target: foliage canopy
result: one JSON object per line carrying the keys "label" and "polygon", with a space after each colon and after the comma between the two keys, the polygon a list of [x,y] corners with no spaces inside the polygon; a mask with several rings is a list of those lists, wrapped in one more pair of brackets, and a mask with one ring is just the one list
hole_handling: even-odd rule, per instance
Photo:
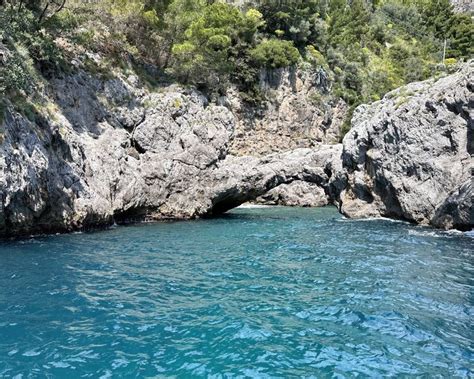
{"label": "foliage canopy", "polygon": [[342,97],[352,106],[379,98],[392,89],[411,81],[425,79],[443,68],[443,49],[446,41],[446,57],[449,63],[472,58],[474,53],[474,27],[472,15],[454,13],[449,0],[280,0],[251,0],[232,3],[220,0],[0,0],[0,36],[14,56],[2,70],[0,85],[4,90],[28,90],[25,79],[33,69],[47,76],[64,68],[72,51],[62,49],[64,45],[80,46],[106,57],[112,65],[145,73],[150,77],[160,76],[198,86],[210,92],[224,92],[230,82],[253,97],[257,95],[256,83],[260,69],[272,69],[297,65],[325,69],[333,80],[333,93]]}

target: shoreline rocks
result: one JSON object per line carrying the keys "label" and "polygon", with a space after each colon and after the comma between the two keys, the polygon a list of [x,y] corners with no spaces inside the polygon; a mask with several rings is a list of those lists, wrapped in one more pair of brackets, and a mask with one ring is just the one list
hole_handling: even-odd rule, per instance
{"label": "shoreline rocks", "polygon": [[308,207],[321,207],[329,204],[330,200],[323,188],[313,183],[302,181],[295,181],[289,184],[283,184],[269,191],[255,200],[255,203],[259,203],[269,205],[295,206]]}
{"label": "shoreline rocks", "polygon": [[341,212],[349,217],[368,217],[379,216],[402,219],[419,224],[445,228],[471,229],[473,224],[472,197],[473,145],[472,136],[474,125],[474,62],[469,62],[461,71],[436,81],[432,80],[411,84],[391,92],[378,102],[357,108],[352,121],[352,128],[344,138],[342,159],[347,178],[347,187],[340,193]]}
{"label": "shoreline rocks", "polygon": [[353,119],[353,127],[341,144],[328,145],[322,144],[281,152],[282,146],[277,146],[274,153],[249,155],[233,153],[239,120],[228,107],[212,104],[199,92],[172,86],[151,94],[138,86],[135,77],[102,81],[83,72],[53,81],[46,103],[52,104],[46,113],[30,120],[8,105],[2,125],[3,141],[0,147],[0,237],[70,231],[133,221],[196,218],[219,214],[248,201],[309,206],[337,204],[342,212],[349,217],[381,216],[399,218],[436,227],[466,229],[472,227],[472,191],[473,65],[469,64],[460,72],[439,80],[412,84],[389,94],[380,102],[358,108]]}

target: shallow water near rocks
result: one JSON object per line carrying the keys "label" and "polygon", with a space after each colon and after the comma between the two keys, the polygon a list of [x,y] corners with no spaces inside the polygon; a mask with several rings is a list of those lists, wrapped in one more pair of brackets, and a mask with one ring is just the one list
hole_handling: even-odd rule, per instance
{"label": "shallow water near rocks", "polygon": [[23,241],[5,242],[0,245],[0,377],[103,377],[243,377],[256,378],[386,376],[471,377],[474,371],[474,239],[464,234],[452,234],[385,220],[354,221],[344,219],[334,208],[306,209],[274,208],[236,209],[226,216],[216,219],[119,227],[108,231],[37,238]]}

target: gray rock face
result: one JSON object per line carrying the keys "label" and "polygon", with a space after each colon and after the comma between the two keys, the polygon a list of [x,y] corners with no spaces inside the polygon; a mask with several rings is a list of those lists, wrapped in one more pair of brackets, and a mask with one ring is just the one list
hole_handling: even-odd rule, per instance
{"label": "gray rock face", "polygon": [[335,162],[339,161],[342,147],[338,145],[322,145],[315,149],[296,149],[290,152],[274,154],[262,158],[248,157],[240,157],[230,156],[219,166],[217,170],[211,173],[215,186],[210,187],[210,193],[206,196],[213,200],[210,214],[220,213],[228,210],[245,202],[254,200],[276,187],[295,182],[306,182],[311,184],[314,188],[318,187],[318,193],[324,192],[330,193],[331,175]]}
{"label": "gray rock face", "polygon": [[384,99],[369,106],[362,106],[357,109],[352,121],[352,128],[343,141],[343,164],[347,177],[347,187],[340,193],[341,211],[349,217],[383,216],[404,219],[421,224],[430,224],[437,227],[469,229],[473,226],[472,207],[472,136],[474,125],[474,66],[472,62],[464,67],[462,71],[439,80],[414,83],[387,94]]}
{"label": "gray rock face", "polygon": [[295,181],[289,184],[283,184],[269,191],[262,196],[256,199],[256,203],[261,203],[269,205],[296,206],[309,207],[321,207],[329,204],[330,200],[323,187],[313,183],[302,181]]}
{"label": "gray rock face", "polygon": [[472,180],[468,180],[468,181],[452,192],[452,193],[436,211],[432,223],[435,226],[447,228],[468,229],[472,228],[474,217],[472,204],[473,188]]}
{"label": "gray rock face", "polygon": [[260,77],[260,89],[267,100],[258,108],[244,103],[235,91],[230,91],[228,98],[223,101],[233,112],[236,116],[236,124],[235,135],[231,143],[230,150],[233,155],[264,155],[299,148],[314,148],[321,144],[330,144],[339,143],[341,128],[347,114],[348,106],[343,100],[333,98],[329,95],[330,83],[326,73],[322,70],[279,69],[270,71],[262,71]]}
{"label": "gray rock face", "polygon": [[[244,155],[245,149],[234,155],[240,120],[227,107],[211,104],[199,92],[171,86],[151,95],[137,85],[137,77],[101,81],[82,72],[51,83],[50,94],[44,99],[46,105],[33,122],[9,106],[1,125],[0,164],[0,236],[6,236],[71,230],[123,222],[172,218],[192,218],[222,213],[245,202],[258,199],[280,204],[312,206],[338,202],[343,213],[351,217],[382,216],[401,218],[419,223],[445,227],[468,228],[472,223],[472,170],[473,87],[472,64],[459,73],[435,82],[416,83],[392,93],[379,103],[358,108],[353,121],[353,128],[344,140],[344,145],[319,145],[263,155],[257,142],[254,155]],[[276,144],[274,151],[284,150],[282,144]],[[275,139],[266,142],[270,152]]]}
{"label": "gray rock face", "polygon": [[455,13],[456,12],[464,12],[474,14],[474,3],[470,0],[450,0],[451,4],[453,5]]}
{"label": "gray rock face", "polygon": [[170,87],[159,93],[147,94],[132,84],[136,78],[118,79],[102,82],[83,73],[53,82],[51,101],[54,115],[39,115],[35,123],[9,108],[2,126],[4,140],[0,148],[0,236],[62,231],[134,220],[177,218],[191,218],[220,213],[261,195],[276,186],[296,180],[305,180],[328,186],[329,177],[324,171],[325,164],[341,152],[335,147],[322,147],[316,150],[304,149],[261,157],[237,157],[229,155],[229,147],[235,131],[235,118],[226,107],[209,104],[201,93]]}

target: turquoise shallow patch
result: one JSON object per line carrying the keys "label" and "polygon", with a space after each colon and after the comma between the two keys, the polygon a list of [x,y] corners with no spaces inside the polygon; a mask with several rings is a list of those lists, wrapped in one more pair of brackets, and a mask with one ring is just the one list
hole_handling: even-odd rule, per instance
{"label": "turquoise shallow patch", "polygon": [[236,210],[219,219],[139,225],[86,234],[73,234],[2,243],[0,247],[0,377],[28,376],[79,377],[256,377],[351,377],[414,376],[468,377],[473,374],[474,347],[474,281],[473,239],[463,234],[452,234],[385,220],[352,221],[342,218],[334,208],[311,209],[254,208]]}

